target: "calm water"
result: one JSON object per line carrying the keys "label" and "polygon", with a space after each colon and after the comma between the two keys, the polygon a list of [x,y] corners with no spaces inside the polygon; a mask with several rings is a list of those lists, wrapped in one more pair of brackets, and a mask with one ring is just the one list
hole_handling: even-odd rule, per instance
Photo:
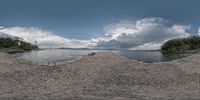
{"label": "calm water", "polygon": [[156,62],[168,61],[178,59],[186,56],[188,55],[173,55],[169,56],[161,54],[159,51],[125,51],[107,50],[79,50],[61,49],[54,49],[50,50],[43,50],[35,51],[24,53],[15,54],[14,56],[18,58],[18,59],[22,59],[28,61],[30,61],[35,64],[43,65],[47,65],[49,61],[50,65],[54,63],[52,62],[56,62],[56,64],[62,64],[70,62],[80,58],[84,55],[86,55],[93,52],[112,52],[118,54],[127,58],[140,61],[149,63]]}

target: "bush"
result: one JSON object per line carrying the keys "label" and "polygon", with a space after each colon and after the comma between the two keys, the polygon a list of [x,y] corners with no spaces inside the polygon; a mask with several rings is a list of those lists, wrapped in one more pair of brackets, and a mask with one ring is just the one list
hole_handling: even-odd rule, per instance
{"label": "bush", "polygon": [[167,41],[161,48],[161,52],[167,54],[171,54],[182,53],[186,52],[190,50],[200,49],[200,37],[198,36],[192,36],[194,37],[179,39],[175,39]]}
{"label": "bush", "polygon": [[17,46],[17,43],[13,40],[9,38],[2,38],[1,37],[0,42],[1,47],[8,48],[12,47]]}
{"label": "bush", "polygon": [[188,39],[192,45],[191,44],[191,49],[200,49],[200,37],[198,36],[194,36]]}
{"label": "bush", "polygon": [[[10,38],[0,38],[0,49],[6,48],[17,47],[18,47],[24,50],[29,50],[38,49],[38,46],[36,45],[32,45],[31,43],[23,42],[25,41],[14,40]],[[17,44],[20,43],[20,45]]]}
{"label": "bush", "polygon": [[32,50],[33,49],[31,44],[30,43],[22,42],[21,41],[21,45],[19,47],[25,50]]}

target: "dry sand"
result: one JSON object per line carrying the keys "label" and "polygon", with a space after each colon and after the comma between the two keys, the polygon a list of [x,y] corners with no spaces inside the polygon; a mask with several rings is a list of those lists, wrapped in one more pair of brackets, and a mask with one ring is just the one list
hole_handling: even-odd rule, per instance
{"label": "dry sand", "polygon": [[21,62],[11,57],[11,55],[3,53],[0,53],[0,99],[6,100],[27,99],[36,99],[41,100],[45,99],[74,100],[112,100],[110,99],[119,100],[123,99],[128,100],[144,100],[148,99],[157,100],[172,100],[176,99],[187,100],[200,100],[200,54],[195,54],[189,57],[178,60],[168,62],[152,63],[154,64],[142,63],[126,59],[115,54],[109,53],[99,53],[94,55],[86,56],[79,60],[68,64],[56,66],[44,66],[34,65],[27,62]]}

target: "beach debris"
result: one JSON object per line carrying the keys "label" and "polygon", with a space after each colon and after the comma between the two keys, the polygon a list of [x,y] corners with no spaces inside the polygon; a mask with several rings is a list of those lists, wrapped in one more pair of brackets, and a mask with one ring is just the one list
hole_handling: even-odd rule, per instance
{"label": "beach debris", "polygon": [[87,55],[89,56],[93,56],[97,54],[94,52],[91,53]]}

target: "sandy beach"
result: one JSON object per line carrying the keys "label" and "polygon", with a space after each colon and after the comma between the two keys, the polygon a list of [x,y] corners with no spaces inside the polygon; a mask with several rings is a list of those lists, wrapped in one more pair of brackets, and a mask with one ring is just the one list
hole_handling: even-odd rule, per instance
{"label": "sandy beach", "polygon": [[168,62],[150,63],[143,63],[127,59],[113,53],[98,53],[94,55],[87,55],[76,61],[68,64],[55,66],[36,65],[26,62],[21,62],[14,58],[10,55],[5,53],[0,53],[0,99],[6,100],[27,99],[31,99],[42,100],[46,99],[73,100],[124,100],[156,100],[172,100],[176,99],[181,100],[200,100],[200,54],[195,54],[186,58],[181,59]]}

